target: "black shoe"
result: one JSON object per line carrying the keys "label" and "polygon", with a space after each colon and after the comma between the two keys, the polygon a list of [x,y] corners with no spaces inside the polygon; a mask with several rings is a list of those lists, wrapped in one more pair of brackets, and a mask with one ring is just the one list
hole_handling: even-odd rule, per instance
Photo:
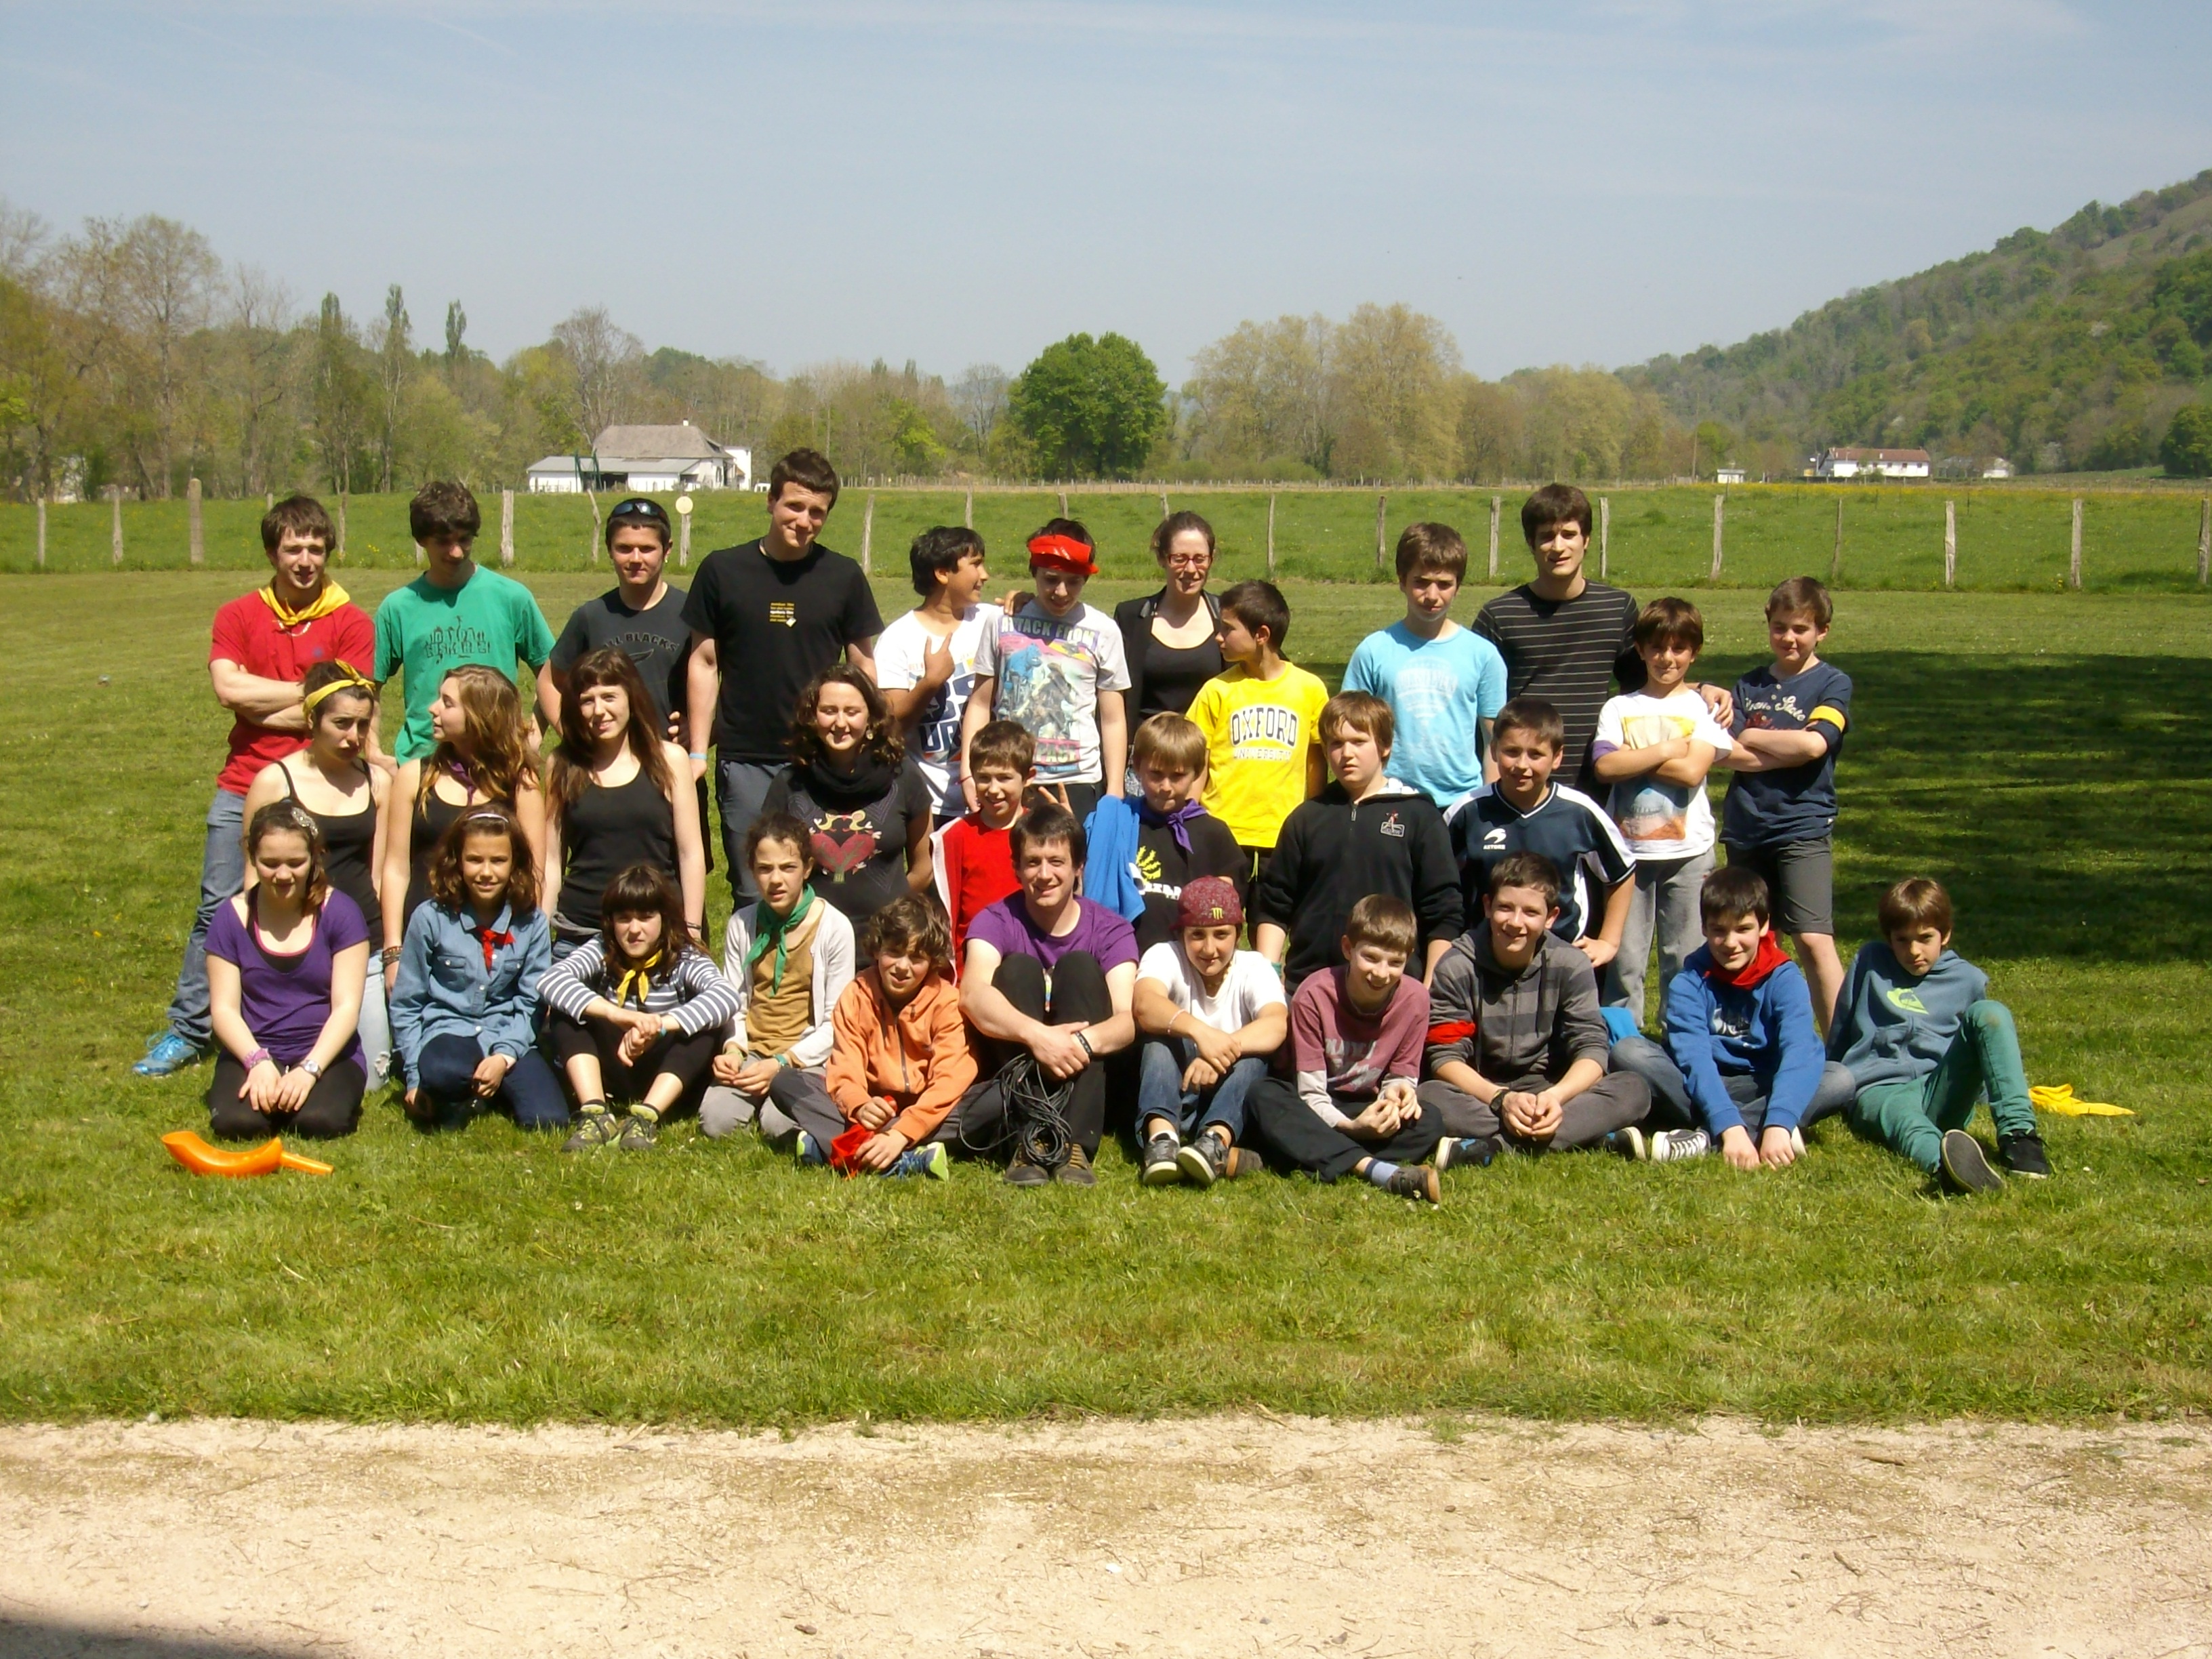
{"label": "black shoe", "polygon": [[1604,1148],[1632,1161],[1649,1161],[1650,1155],[1650,1142],[1641,1129],[1634,1126],[1628,1126],[1608,1133],[1601,1144]]}
{"label": "black shoe", "polygon": [[1432,1165],[1439,1173],[1449,1168],[1486,1167],[1493,1161],[1501,1149],[1501,1139],[1492,1136],[1445,1138],[1438,1143],[1432,1155]]}
{"label": "black shoe", "polygon": [[1163,1133],[1153,1135],[1146,1143],[1143,1158],[1142,1182],[1146,1186],[1154,1187],[1175,1184],[1183,1177],[1178,1154],[1184,1150],[1173,1134]]}
{"label": "black shoe", "polygon": [[1070,1148],[1066,1160],[1053,1173],[1053,1179],[1059,1183],[1086,1188],[1096,1187],[1096,1178],[1089,1157],[1079,1145]]}
{"label": "black shoe", "polygon": [[658,1120],[657,1115],[650,1115],[641,1111],[632,1111],[617,1143],[619,1149],[626,1151],[639,1151],[651,1148],[656,1143]]}
{"label": "black shoe", "polygon": [[1436,1169],[1429,1165],[1401,1165],[1391,1176],[1386,1189],[1394,1195],[1422,1200],[1432,1205],[1440,1204],[1440,1184]]}
{"label": "black shoe", "polygon": [[2001,1133],[1998,1139],[1999,1158],[2006,1171],[2010,1175],[2035,1179],[2048,1179],[2051,1172],[2045,1148],[2038,1133]]}
{"label": "black shoe", "polygon": [[1955,1191],[1962,1193],[1996,1191],[2002,1188],[2002,1177],[1990,1164],[1980,1144],[1964,1130],[1946,1131],[1942,1139],[1940,1158],[1941,1173],[1945,1183]]}
{"label": "black shoe", "polygon": [[1232,1179],[1261,1167],[1256,1155],[1224,1142],[1218,1135],[1202,1132],[1196,1139],[1182,1146],[1176,1159],[1182,1178],[1198,1187],[1207,1188],[1218,1180]]}
{"label": "black shoe", "polygon": [[1031,1188],[1048,1184],[1052,1178],[1050,1171],[1023,1157],[1017,1156],[1009,1164],[1003,1176],[1005,1183],[1022,1188]]}
{"label": "black shoe", "polygon": [[615,1142],[622,1132],[621,1121],[603,1107],[584,1109],[580,1124],[564,1145],[563,1152],[574,1152],[593,1150]]}

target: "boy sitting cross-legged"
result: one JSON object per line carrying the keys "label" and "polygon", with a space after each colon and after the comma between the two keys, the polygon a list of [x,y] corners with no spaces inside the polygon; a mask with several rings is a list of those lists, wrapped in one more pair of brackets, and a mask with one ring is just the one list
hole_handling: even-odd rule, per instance
{"label": "boy sitting cross-legged", "polygon": [[834,1044],[824,1077],[796,1073],[789,1087],[777,1091],[777,1102],[799,1125],[797,1154],[801,1163],[827,1164],[836,1139],[856,1125],[873,1132],[852,1156],[857,1171],[894,1176],[946,1177],[947,1146],[959,1133],[959,1107],[976,1080],[977,1067],[951,972],[949,930],[936,906],[924,895],[908,894],[878,912],[863,927],[860,942],[871,964],[846,987],[833,1012]]}
{"label": "boy sitting cross-legged", "polygon": [[2039,1134],[2012,1013],[2003,1004],[1987,999],[1987,975],[1950,949],[1954,917],[1951,899],[1940,884],[1925,877],[1896,883],[1883,896],[1877,913],[1884,939],[1863,945],[1849,971],[1829,1034],[1827,1054],[1850,1069],[1858,1092],[1847,1116],[1854,1130],[1899,1152],[1956,1191],[1992,1191],[2002,1182],[1965,1126],[1985,1090],[1998,1135],[2000,1160],[2011,1175],[2045,1179],[2051,1168]]}
{"label": "boy sitting cross-legged", "polygon": [[1139,963],[1133,1010],[1143,1040],[1138,1105],[1146,1185],[1166,1185],[1182,1178],[1202,1188],[1256,1166],[1256,1157],[1235,1144],[1244,1126],[1246,1097],[1285,1038],[1288,1012],[1279,980],[1263,957],[1236,947],[1244,914],[1233,882],[1206,876],[1186,884],[1177,902],[1177,939],[1147,949]]}
{"label": "boy sitting cross-legged", "polygon": [[1410,907],[1395,897],[1372,894],[1352,906],[1340,943],[1342,965],[1309,975],[1292,998],[1291,1020],[1296,1088],[1270,1076],[1254,1085],[1246,1099],[1250,1125],[1274,1163],[1317,1174],[1326,1182],[1354,1174],[1395,1194],[1437,1203],[1441,1194],[1437,1171],[1425,1164],[1443,1134],[1435,1112],[1425,1109],[1416,1096],[1422,1048],[1430,1018],[1429,993],[1406,969],[1418,938],[1417,921]]}
{"label": "boy sitting cross-legged", "polygon": [[1560,900],[1558,869],[1540,855],[1521,852],[1501,860],[1492,869],[1483,922],[1455,941],[1434,975],[1422,1103],[1438,1126],[1437,1165],[1488,1164],[1502,1147],[1525,1153],[1588,1147],[1645,1118],[1650,1092],[1641,1078],[1624,1073],[1607,1073],[1607,1043],[1594,971],[1584,956],[1553,931]]}
{"label": "boy sitting cross-legged", "polygon": [[1667,984],[1664,1000],[1665,1046],[1638,1035],[1613,1044],[1612,1064],[1644,1078],[1652,1091],[1653,1109],[1642,1130],[1630,1127],[1622,1135],[1634,1156],[1660,1162],[1705,1154],[1717,1143],[1729,1164],[1739,1170],[1785,1167],[1803,1152],[1802,1127],[1848,1106],[1855,1092],[1851,1073],[1826,1060],[1805,976],[1769,931],[1770,896],[1765,881],[1753,870],[1737,866],[1716,871],[1705,879],[1699,899],[1705,944]]}

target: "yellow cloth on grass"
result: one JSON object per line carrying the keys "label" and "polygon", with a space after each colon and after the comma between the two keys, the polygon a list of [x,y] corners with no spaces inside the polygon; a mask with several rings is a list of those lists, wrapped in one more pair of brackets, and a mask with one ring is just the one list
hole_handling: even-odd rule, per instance
{"label": "yellow cloth on grass", "polygon": [[2070,1084],[2056,1085],[2034,1085],[2030,1088],[2031,1103],[2037,1110],[2068,1116],[2124,1116],[2135,1115],[2130,1109],[2104,1103],[2083,1101],[2077,1098]]}

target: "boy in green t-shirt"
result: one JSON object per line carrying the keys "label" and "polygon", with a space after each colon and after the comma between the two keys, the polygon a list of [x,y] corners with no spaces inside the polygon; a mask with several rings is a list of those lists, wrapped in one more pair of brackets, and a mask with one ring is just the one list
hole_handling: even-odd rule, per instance
{"label": "boy in green t-shirt", "polygon": [[474,564],[471,550],[482,520],[473,493],[459,482],[433,481],[417,492],[410,505],[410,531],[428,562],[424,574],[386,596],[375,616],[375,678],[381,683],[401,672],[405,719],[392,750],[401,764],[428,754],[433,748],[428,710],[445,673],[455,666],[479,663],[511,676],[520,659],[540,676],[539,700],[554,695],[547,666],[555,641],[531,591],[519,582]]}

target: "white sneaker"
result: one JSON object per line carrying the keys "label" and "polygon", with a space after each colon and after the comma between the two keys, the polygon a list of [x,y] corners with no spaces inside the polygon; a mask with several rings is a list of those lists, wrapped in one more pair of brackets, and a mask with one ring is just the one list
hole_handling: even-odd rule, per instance
{"label": "white sneaker", "polygon": [[1657,1163],[1685,1160],[1706,1155],[1713,1150],[1713,1139],[1706,1131],[1696,1129],[1679,1129],[1657,1132],[1650,1137],[1649,1161]]}

